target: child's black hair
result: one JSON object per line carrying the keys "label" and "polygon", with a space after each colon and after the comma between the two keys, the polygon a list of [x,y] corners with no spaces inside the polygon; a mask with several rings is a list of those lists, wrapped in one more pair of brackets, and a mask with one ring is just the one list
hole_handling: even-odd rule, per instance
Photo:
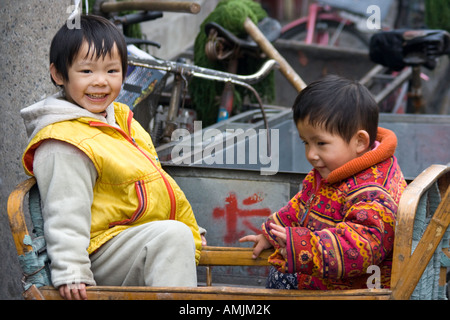
{"label": "child's black hair", "polygon": [[[111,54],[114,44],[116,44],[121,60],[123,77],[125,77],[127,70],[127,49],[125,40],[119,29],[112,23],[103,17],[92,15],[81,15],[79,28],[75,28],[69,29],[67,23],[62,26],[53,38],[50,48],[50,64],[54,64],[58,72],[60,73],[64,80],[68,81],[68,69],[72,64],[85,40],[89,45],[89,49],[88,54],[95,55],[97,59],[104,58],[107,54]],[[52,77],[52,82],[56,85]]]}
{"label": "child's black hair", "polygon": [[310,84],[303,90],[298,95],[293,105],[293,117],[296,124],[300,121],[307,119],[308,123],[314,126],[322,126],[328,132],[339,135],[348,143],[358,130],[363,130],[367,131],[370,137],[370,146],[372,147],[377,135],[378,121],[379,112],[378,107],[369,90],[357,81],[354,81],[333,75],[328,75],[321,79]]}

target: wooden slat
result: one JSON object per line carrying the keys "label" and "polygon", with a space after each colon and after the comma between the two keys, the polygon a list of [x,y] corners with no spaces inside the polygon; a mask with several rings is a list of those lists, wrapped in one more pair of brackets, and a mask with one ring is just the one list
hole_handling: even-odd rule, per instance
{"label": "wooden slat", "polygon": [[33,284],[30,288],[23,293],[23,297],[27,300],[45,300],[45,298],[42,294],[40,290]]}
{"label": "wooden slat", "polygon": [[199,264],[205,266],[269,266],[268,258],[273,252],[273,250],[265,250],[255,259],[252,258],[252,248],[230,247],[211,247],[207,246],[203,248]]}
{"label": "wooden slat", "polygon": [[[303,290],[283,290],[254,288],[234,287],[198,287],[194,288],[168,287],[113,287],[103,286],[101,287],[87,287],[87,293],[88,299],[93,300],[196,300],[384,300],[389,299],[392,291],[384,289],[358,290],[337,290],[325,291]],[[39,289],[46,299],[53,300],[61,299],[57,290],[51,287],[43,287]]]}
{"label": "wooden slat", "polygon": [[31,188],[36,182],[34,177],[26,180],[20,183],[11,193],[8,199],[7,207],[7,211],[11,230],[17,252],[19,256],[23,254],[32,250],[32,247],[23,243],[24,237],[29,234],[26,224],[24,214],[24,200],[27,194]]}
{"label": "wooden slat", "polygon": [[450,167],[443,165],[432,165],[425,170],[410,183],[405,190],[400,200],[398,209],[393,254],[393,259],[391,283],[391,287],[394,288],[402,276],[403,278],[403,270],[409,263],[411,254],[413,227],[414,229],[414,220],[418,204],[421,197],[432,184],[437,180],[450,172]]}
{"label": "wooden slat", "polygon": [[402,271],[402,275],[398,280],[393,291],[393,299],[409,299],[429,262],[443,237],[446,230],[450,224],[450,188],[447,188],[447,192],[438,207],[427,227],[421,239],[410,258],[408,260],[408,264],[404,265]]}

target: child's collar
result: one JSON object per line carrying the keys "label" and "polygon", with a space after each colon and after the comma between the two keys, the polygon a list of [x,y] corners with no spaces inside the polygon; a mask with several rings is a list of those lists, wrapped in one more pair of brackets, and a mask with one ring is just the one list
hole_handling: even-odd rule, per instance
{"label": "child's collar", "polygon": [[397,137],[393,131],[379,127],[376,141],[377,143],[374,148],[361,156],[350,161],[344,165],[333,171],[329,174],[326,180],[330,184],[338,182],[367,168],[381,162],[394,155],[397,144]]}

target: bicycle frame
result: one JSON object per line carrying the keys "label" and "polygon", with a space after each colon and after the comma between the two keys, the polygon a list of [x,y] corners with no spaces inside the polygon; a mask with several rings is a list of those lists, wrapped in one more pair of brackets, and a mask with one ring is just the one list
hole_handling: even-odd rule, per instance
{"label": "bicycle frame", "polygon": [[341,26],[339,30],[333,35],[331,43],[333,45],[336,40],[339,36],[339,33],[342,29],[344,25],[351,25],[354,23],[347,19],[342,18],[337,12],[331,11],[331,7],[327,6],[323,6],[317,3],[313,3],[309,5],[308,14],[306,17],[302,17],[286,25],[282,28],[281,33],[283,33],[290,29],[302,24],[307,23],[307,33],[305,41],[306,44],[312,44],[314,43],[322,45],[330,45],[329,33],[326,32],[315,34],[316,26],[317,21],[321,19],[326,20],[336,21]]}

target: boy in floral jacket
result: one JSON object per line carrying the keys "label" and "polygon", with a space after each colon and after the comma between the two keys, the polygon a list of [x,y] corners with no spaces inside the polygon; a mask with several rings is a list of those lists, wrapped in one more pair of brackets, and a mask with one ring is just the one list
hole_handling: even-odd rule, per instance
{"label": "boy in floral jacket", "polygon": [[262,226],[262,234],[246,236],[239,241],[254,241],[254,258],[263,250],[272,247],[276,249],[268,260],[274,267],[270,271],[267,283],[267,288],[308,289],[346,289],[367,288],[368,279],[373,273],[367,273],[368,266],[379,266],[380,287],[389,288],[396,213],[400,197],[407,184],[394,155],[397,143],[396,135],[391,131],[378,127],[378,107],[367,89],[357,82],[334,76],[328,76],[307,86],[298,96],[293,106],[294,119],[301,139],[305,145],[305,155],[313,168],[304,179],[301,191],[292,198],[286,206],[270,216]]}

